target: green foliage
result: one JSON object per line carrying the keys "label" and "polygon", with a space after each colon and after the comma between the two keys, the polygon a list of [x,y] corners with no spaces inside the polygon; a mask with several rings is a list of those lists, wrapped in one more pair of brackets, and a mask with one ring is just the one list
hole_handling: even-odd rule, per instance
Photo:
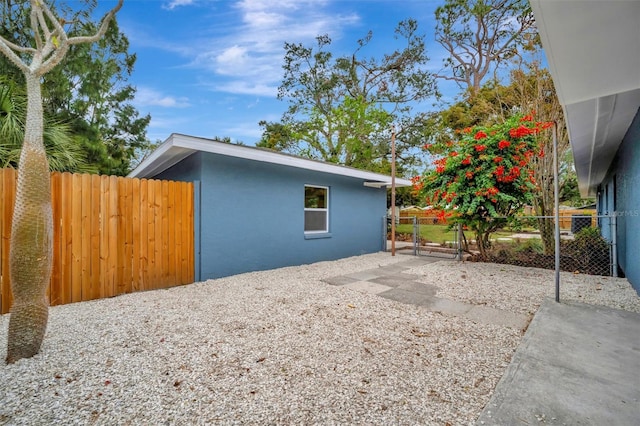
{"label": "green foliage", "polygon": [[435,10],[436,26],[436,41],[450,54],[443,60],[445,68],[450,72],[437,76],[454,82],[472,91],[479,90],[488,75],[495,79],[501,66],[521,54],[522,50],[533,50],[538,40],[533,15],[528,0],[445,0],[444,4]]}
{"label": "green foliage", "polygon": [[285,43],[284,76],[278,95],[279,99],[288,101],[289,106],[280,123],[261,123],[265,129],[260,145],[339,164],[380,172],[390,172],[390,146],[391,122],[397,125],[396,139],[397,143],[398,175],[416,164],[417,159],[411,150],[421,144],[421,131],[424,117],[414,112],[416,104],[436,95],[434,78],[425,70],[428,60],[425,51],[424,36],[419,34],[416,20],[408,20],[400,23],[396,29],[397,38],[403,40],[403,47],[378,59],[363,57],[373,36],[371,32],[358,42],[358,46],[352,55],[337,57],[330,51],[331,39],[328,35],[317,36],[315,48],[293,43]]}
{"label": "green foliage", "polygon": [[[27,97],[23,87],[17,85],[6,76],[0,76],[0,167],[17,167],[24,136],[26,113]],[[49,159],[49,166],[52,171],[86,172],[91,170],[87,164],[86,157],[81,147],[71,138],[69,126],[64,123],[45,117],[43,138],[46,152]]]}
{"label": "green foliage", "polygon": [[595,252],[596,251],[608,251],[608,244],[606,240],[602,237],[600,230],[596,227],[585,227],[575,234],[574,239],[571,243],[574,246],[583,250],[590,249]]}
{"label": "green foliage", "polygon": [[475,233],[478,246],[483,256],[490,243],[490,234],[506,225],[525,204],[531,202],[533,192],[537,189],[530,165],[533,158],[544,155],[539,149],[538,134],[551,123],[535,123],[532,116],[523,116],[515,115],[502,123],[489,126],[481,126],[469,127],[457,133],[458,140],[435,145],[426,145],[424,148],[439,155],[434,162],[435,168],[416,182],[415,188],[425,196],[427,203],[446,212],[451,217],[450,222],[460,222]]}
{"label": "green foliage", "polygon": [[[72,44],[63,60],[42,78],[42,92],[45,117],[67,127],[73,142],[65,147],[77,146],[85,158],[88,165],[71,171],[97,172],[103,174],[127,175],[139,152],[146,150],[150,143],[146,136],[146,130],[150,121],[150,116],[141,116],[132,104],[135,94],[135,88],[126,82],[133,70],[137,55],[129,53],[129,40],[119,29],[115,18],[111,23],[104,37],[95,44]],[[18,0],[0,3],[3,25],[0,35],[19,45],[32,45],[28,18],[30,9],[28,1]],[[97,4],[94,0],[83,0],[84,9],[79,11],[72,10],[66,2],[45,2],[62,21],[69,37],[97,32],[99,24],[91,20]],[[0,71],[19,86],[24,86],[24,76],[5,58],[0,56]],[[65,153],[56,151],[56,155],[64,157]]]}
{"label": "green foliage", "polygon": [[515,251],[517,252],[532,253],[541,254],[544,252],[542,242],[540,239],[534,238],[527,238],[522,242],[515,245]]}
{"label": "green foliage", "polygon": [[258,147],[266,148],[278,151],[284,151],[296,153],[297,144],[291,128],[289,125],[277,122],[269,122],[262,120],[258,123],[263,129],[263,134],[261,140],[255,145]]}

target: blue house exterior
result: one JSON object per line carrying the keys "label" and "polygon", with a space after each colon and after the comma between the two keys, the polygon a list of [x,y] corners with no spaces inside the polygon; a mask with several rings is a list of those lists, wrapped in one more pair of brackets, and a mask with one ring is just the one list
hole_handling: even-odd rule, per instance
{"label": "blue house exterior", "polygon": [[[386,214],[386,187],[392,182],[390,177],[378,174],[292,156],[258,148],[233,145],[174,133],[157,151],[132,172],[130,176],[196,182],[196,233],[196,277],[201,280],[222,277],[246,272],[298,265],[382,251],[387,234],[382,217]],[[398,179],[397,186],[410,186],[410,181]]]}
{"label": "blue house exterior", "polygon": [[602,235],[613,243],[614,258],[619,274],[624,276],[640,294],[640,167],[640,1],[630,0],[593,2],[588,0],[562,1],[530,0],[558,96],[564,110],[577,172],[580,191],[583,196],[596,196],[599,215],[609,215],[600,220]]}

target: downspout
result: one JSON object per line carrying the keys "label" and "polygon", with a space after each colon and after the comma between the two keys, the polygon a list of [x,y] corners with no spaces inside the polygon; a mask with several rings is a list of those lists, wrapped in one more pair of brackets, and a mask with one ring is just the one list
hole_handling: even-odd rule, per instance
{"label": "downspout", "polygon": [[395,257],[395,219],[396,221],[395,212],[395,191],[396,187],[395,178],[395,129],[396,128],[392,127],[391,140],[391,255]]}
{"label": "downspout", "polygon": [[611,228],[611,251],[612,249],[611,257],[612,267],[611,274],[612,277],[618,277],[618,271],[617,248],[617,218],[616,213],[614,210],[610,218]]}
{"label": "downspout", "polygon": [[559,190],[558,167],[557,129],[557,123],[553,122],[553,162],[554,184],[554,189],[555,229],[555,301],[560,303],[560,225],[559,202]]}

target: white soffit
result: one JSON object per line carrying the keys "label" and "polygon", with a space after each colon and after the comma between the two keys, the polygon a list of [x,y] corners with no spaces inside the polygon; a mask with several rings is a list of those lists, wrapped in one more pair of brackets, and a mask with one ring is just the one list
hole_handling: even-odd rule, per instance
{"label": "white soffit", "polygon": [[[289,155],[254,147],[243,146],[219,142],[214,140],[179,134],[173,134],[147,158],[140,163],[129,175],[130,177],[147,178],[155,176],[174,165],[195,152],[200,151],[257,161],[270,163],[356,178],[362,179],[366,181],[365,185],[381,187],[390,185],[390,177],[385,175]],[[412,186],[411,181],[397,178],[396,183],[397,187]]]}
{"label": "white soffit", "polygon": [[564,108],[579,181],[580,190],[583,195],[594,195],[598,185],[604,179],[618,148],[640,105],[640,0],[530,0],[559,99]]}

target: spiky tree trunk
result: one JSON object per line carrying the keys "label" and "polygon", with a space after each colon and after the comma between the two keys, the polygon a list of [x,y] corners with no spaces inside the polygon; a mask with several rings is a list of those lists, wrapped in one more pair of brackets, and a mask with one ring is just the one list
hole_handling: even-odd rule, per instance
{"label": "spiky tree trunk", "polygon": [[[27,112],[25,134],[18,169],[18,180],[11,235],[10,262],[11,286],[14,299],[9,324],[6,362],[10,363],[38,354],[46,330],[48,311],[46,292],[51,273],[53,224],[52,215],[49,165],[43,142],[43,112],[40,79],[63,59],[71,45],[96,41],[104,35],[111,19],[122,6],[122,0],[105,16],[97,33],[93,35],[69,38],[59,20],[42,0],[30,0],[30,21],[35,47],[20,46],[0,37],[0,51],[24,73],[27,85]],[[31,56],[31,62],[25,62],[24,58]]]}
{"label": "spiky tree trunk", "polygon": [[53,225],[51,199],[49,166],[43,142],[43,113],[39,77],[25,72],[26,76],[28,98],[25,135],[19,163],[17,190],[11,231],[10,260],[11,289],[14,297],[8,332],[7,363],[30,357],[38,353],[45,333],[48,315],[48,305],[46,290],[50,279],[52,260],[52,237]]}

